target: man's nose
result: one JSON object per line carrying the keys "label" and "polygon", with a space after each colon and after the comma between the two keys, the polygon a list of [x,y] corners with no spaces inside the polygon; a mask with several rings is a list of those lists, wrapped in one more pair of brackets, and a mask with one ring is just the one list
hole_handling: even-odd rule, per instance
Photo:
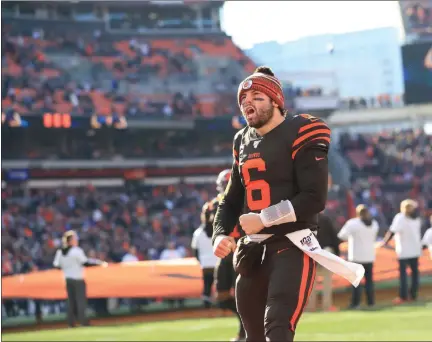
{"label": "man's nose", "polygon": [[246,97],[246,99],[245,97],[242,103],[243,107],[247,107],[245,106],[251,105],[251,99],[250,99]]}

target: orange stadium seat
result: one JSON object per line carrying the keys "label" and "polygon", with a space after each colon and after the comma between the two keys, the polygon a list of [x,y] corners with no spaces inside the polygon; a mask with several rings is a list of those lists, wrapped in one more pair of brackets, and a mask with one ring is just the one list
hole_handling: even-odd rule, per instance
{"label": "orange stadium seat", "polygon": [[[87,54],[81,57],[95,64],[101,63],[109,73],[120,80],[128,76],[139,72],[139,67],[147,67],[147,70],[155,70],[161,79],[166,79],[168,83],[176,82],[169,79],[178,72],[172,64],[169,56],[185,58],[199,64],[197,54],[207,56],[221,58],[228,58],[241,64],[247,72],[252,72],[255,67],[253,63],[233,42],[229,37],[224,36],[216,37],[204,37],[146,38],[145,42],[149,44],[150,51],[157,51],[141,58],[140,64],[131,66],[127,59],[132,59],[138,55],[131,47],[128,39],[123,38],[116,40],[110,35],[107,40],[102,39],[104,50],[99,50],[90,42],[85,42]],[[28,36],[23,36],[22,48],[26,48],[31,45],[37,50],[33,52],[33,58],[44,66],[31,71],[32,76],[40,76],[46,79],[60,79],[65,72],[59,67],[54,67],[44,49],[51,48],[62,49],[61,40],[54,39],[55,35],[45,35],[44,39],[38,39]],[[223,101],[217,96],[213,94],[195,94],[198,104],[192,106],[192,116],[198,112],[205,117],[211,117],[218,114],[215,107],[217,101],[220,105],[219,111],[224,112],[231,100],[227,98]],[[126,103],[116,104],[119,114],[124,114],[130,100],[136,98],[140,98],[152,102],[171,103],[173,94],[140,94],[136,93],[126,97]],[[90,96],[95,112],[100,115],[109,114],[113,102],[102,91],[92,91]],[[12,77],[21,77],[24,71],[23,66],[17,63],[18,59],[11,54],[7,54],[6,59],[7,67],[2,68],[3,75],[8,75]],[[60,112],[65,112],[73,109],[69,101],[64,99],[64,89],[60,88],[54,89],[53,100],[53,110]],[[44,107],[44,103],[41,98],[35,99],[36,92],[25,94],[33,98],[30,111],[26,106],[19,105],[22,114],[29,114]],[[215,67],[206,67],[201,67],[201,71],[208,75],[214,74],[220,71]],[[9,106],[13,103],[9,97],[2,101],[2,106]],[[18,47],[19,42],[18,36],[14,36],[9,40]],[[113,52],[117,51],[118,56],[103,52],[109,50],[109,43]],[[187,65],[181,63],[182,72],[188,72]],[[17,95],[16,100],[20,101],[22,97]],[[18,88],[14,89],[19,92]]]}

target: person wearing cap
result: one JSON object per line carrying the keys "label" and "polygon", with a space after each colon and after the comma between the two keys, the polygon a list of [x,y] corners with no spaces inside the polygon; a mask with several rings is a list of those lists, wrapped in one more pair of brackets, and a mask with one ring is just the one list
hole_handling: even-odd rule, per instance
{"label": "person wearing cap", "polygon": [[[388,231],[383,240],[377,247],[386,246],[392,238],[395,237],[395,247],[396,253],[399,263],[399,273],[400,277],[399,296],[393,300],[393,304],[400,304],[410,300],[417,300],[419,285],[419,265],[418,260],[422,252],[421,233],[421,229],[422,223],[418,213],[418,206],[417,202],[411,199],[406,199],[401,202],[400,207],[400,212],[396,214]],[[410,291],[408,291],[407,267],[411,268],[411,286]]]}
{"label": "person wearing cap", "polygon": [[[236,298],[237,308],[246,331],[246,341],[293,341],[296,327],[305,306],[315,278],[316,262],[293,243],[286,235],[291,233],[310,230],[310,234],[318,229],[318,215],[325,207],[328,185],[328,163],[327,156],[330,144],[331,132],[323,120],[308,114],[292,116],[286,111],[282,84],[269,67],[262,66],[240,83],[237,93],[238,105],[247,125],[235,135],[233,145],[233,161],[230,179],[217,210],[213,226],[213,251],[218,258],[226,258],[234,251],[233,262],[239,275],[236,282]],[[238,220],[247,237],[236,240],[230,236]],[[311,244],[308,236],[301,240],[304,246]]]}
{"label": "person wearing cap", "polygon": [[87,304],[86,289],[86,284],[84,278],[84,266],[107,266],[107,263],[97,259],[91,259],[87,258],[82,248],[78,246],[78,237],[75,231],[70,230],[65,233],[62,238],[62,248],[57,251],[53,262],[53,266],[62,270],[66,279],[67,303],[67,319],[69,327],[74,327],[77,320],[83,327],[89,325],[86,315]]}
{"label": "person wearing cap", "polygon": [[[356,217],[348,220],[338,233],[338,238],[348,242],[348,260],[354,262],[362,264],[365,270],[365,284],[364,284],[368,306],[371,307],[375,305],[375,300],[373,274],[373,265],[376,257],[375,248],[377,238],[379,230],[379,224],[371,215],[369,210],[366,206],[361,204],[356,207]],[[358,309],[360,306],[361,298],[362,284],[357,287],[353,287],[350,309]]]}

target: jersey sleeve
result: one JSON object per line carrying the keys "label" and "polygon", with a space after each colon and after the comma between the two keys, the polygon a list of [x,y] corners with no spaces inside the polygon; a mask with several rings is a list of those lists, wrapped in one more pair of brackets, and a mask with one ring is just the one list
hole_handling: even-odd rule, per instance
{"label": "jersey sleeve", "polygon": [[292,146],[292,157],[294,165],[295,174],[298,184],[299,192],[291,201],[297,218],[306,217],[317,214],[323,210],[327,199],[329,170],[327,157],[330,145],[331,133],[330,129],[323,120],[303,113],[304,117],[300,116],[300,126]]}
{"label": "jersey sleeve", "polygon": [[296,138],[293,143],[292,148],[292,159],[295,160],[300,151],[312,147],[319,148],[325,151],[328,151],[330,145],[331,135],[331,130],[323,120],[312,116],[307,114],[301,114],[299,119],[300,123]]}
{"label": "jersey sleeve", "polygon": [[231,174],[230,178],[224,193],[219,202],[218,208],[213,223],[213,231],[212,244],[218,235],[230,235],[237,223],[243,207],[245,192],[239,171],[239,150],[241,135],[241,131],[235,135],[233,146],[233,160]]}

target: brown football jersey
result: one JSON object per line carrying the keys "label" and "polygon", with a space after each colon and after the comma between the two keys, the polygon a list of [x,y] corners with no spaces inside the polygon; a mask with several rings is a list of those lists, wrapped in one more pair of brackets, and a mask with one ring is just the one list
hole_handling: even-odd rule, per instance
{"label": "brown football jersey", "polygon": [[292,117],[288,117],[279,125],[263,136],[259,136],[254,128],[246,127],[237,133],[234,139],[232,174],[224,195],[219,204],[214,223],[214,237],[219,234],[229,235],[233,220],[237,220],[241,212],[254,212],[258,213],[263,209],[276,204],[284,200],[291,200],[297,218],[296,222],[280,224],[263,229],[261,233],[282,235],[295,231],[307,228],[317,230],[317,214],[323,210],[327,197],[328,175],[328,163],[327,156],[330,144],[331,131],[322,119],[306,114],[302,114]]}

